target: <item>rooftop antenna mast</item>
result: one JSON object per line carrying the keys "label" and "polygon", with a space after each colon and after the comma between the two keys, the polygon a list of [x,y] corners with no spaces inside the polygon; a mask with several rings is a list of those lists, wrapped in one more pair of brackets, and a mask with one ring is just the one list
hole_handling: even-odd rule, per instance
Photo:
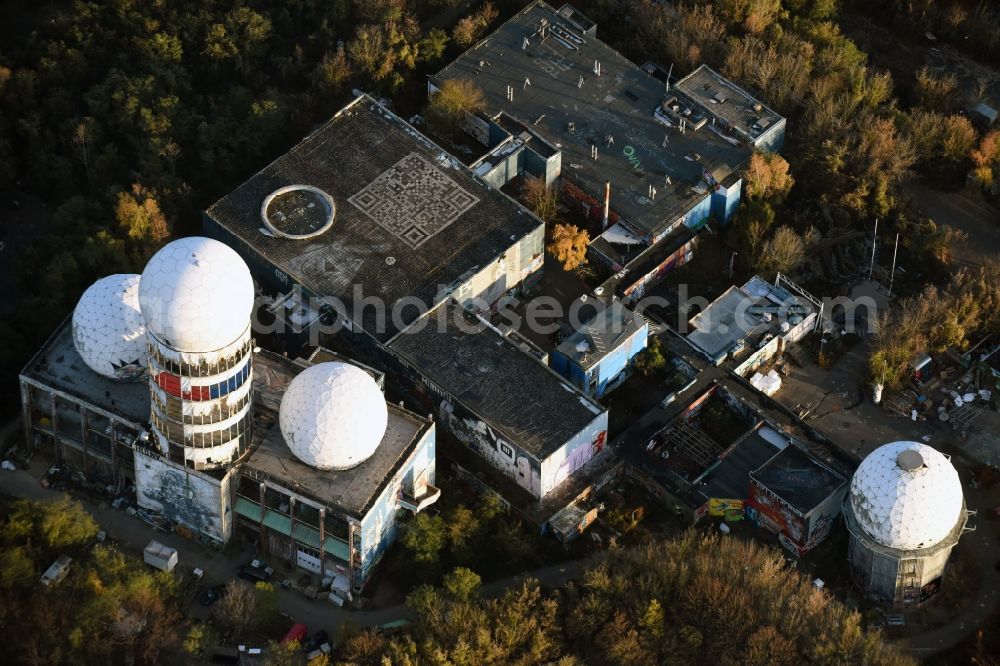
{"label": "rooftop antenna mast", "polygon": [[894,252],[893,256],[892,267],[890,277],[890,283],[888,293],[888,297],[891,301],[891,296],[893,284],[896,262],[898,250],[899,238],[900,233],[897,233],[896,236]]}
{"label": "rooftop antenna mast", "polygon": [[876,251],[877,240],[877,236],[878,218],[875,218],[875,227],[874,231],[873,244],[870,267],[868,282],[870,283],[872,280],[874,263]]}

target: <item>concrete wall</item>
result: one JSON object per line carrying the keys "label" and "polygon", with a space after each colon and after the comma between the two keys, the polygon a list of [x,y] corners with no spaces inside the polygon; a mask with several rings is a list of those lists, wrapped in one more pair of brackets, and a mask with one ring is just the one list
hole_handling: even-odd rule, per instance
{"label": "concrete wall", "polygon": [[756,140],[755,144],[758,149],[769,152],[778,152],[783,148],[785,136],[786,122],[786,118],[782,118]]}
{"label": "concrete wall", "polygon": [[233,519],[229,499],[229,485],[231,474],[227,474],[221,481],[201,473],[183,467],[165,459],[157,459],[136,451],[135,460],[135,478],[137,502],[140,507],[157,511],[167,518],[190,529],[196,533],[226,543],[231,536]]}
{"label": "concrete wall", "polygon": [[397,516],[400,512],[398,502],[400,490],[412,490],[415,481],[419,476],[425,483],[433,485],[435,481],[436,439],[436,432],[434,428],[430,428],[402,468],[398,470],[372,507],[362,520],[361,527],[361,545],[362,561],[358,575],[362,586],[367,582],[375,566],[381,559],[390,546],[396,541],[398,534]]}
{"label": "concrete wall", "polygon": [[540,223],[531,233],[511,245],[500,260],[493,262],[477,271],[473,276],[457,287],[453,293],[456,300],[464,305],[477,300],[494,307],[505,293],[518,286],[526,277],[540,269],[544,261],[544,224]]}
{"label": "concrete wall", "polygon": [[596,417],[590,424],[544,460],[541,465],[541,496],[545,495],[554,489],[592,458],[594,454],[602,450],[606,443],[608,424],[608,412],[604,411]]}
{"label": "concrete wall", "polygon": [[655,268],[644,276],[638,277],[624,292],[622,299],[623,305],[631,305],[643,297],[647,289],[659,283],[670,271],[687,263],[692,258],[699,238],[695,237],[668,257]]}
{"label": "concrete wall", "polygon": [[481,458],[537,498],[541,499],[543,495],[541,476],[541,463],[537,458],[494,429],[450,396],[446,396],[441,400],[438,408],[439,422]]}
{"label": "concrete wall", "polygon": [[724,224],[729,222],[735,213],[741,199],[742,182],[741,178],[727,188],[720,185],[719,189],[715,190],[711,196],[711,215]]}

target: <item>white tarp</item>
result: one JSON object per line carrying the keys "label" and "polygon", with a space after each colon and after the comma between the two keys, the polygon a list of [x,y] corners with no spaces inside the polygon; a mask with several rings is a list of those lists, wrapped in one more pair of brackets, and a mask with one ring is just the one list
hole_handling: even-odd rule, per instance
{"label": "white tarp", "polygon": [[781,386],[781,378],[774,370],[770,370],[765,376],[758,372],[753,375],[750,380],[751,385],[766,395],[770,396],[777,392]]}

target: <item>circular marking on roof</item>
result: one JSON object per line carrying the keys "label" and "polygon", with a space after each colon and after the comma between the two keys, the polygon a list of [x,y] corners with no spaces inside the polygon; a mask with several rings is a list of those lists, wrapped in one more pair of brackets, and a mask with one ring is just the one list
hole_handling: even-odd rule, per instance
{"label": "circular marking on roof", "polygon": [[336,209],[334,201],[330,195],[318,188],[309,185],[295,184],[279,188],[267,196],[261,206],[261,218],[267,229],[277,236],[294,240],[302,240],[317,236],[327,231],[333,225]]}

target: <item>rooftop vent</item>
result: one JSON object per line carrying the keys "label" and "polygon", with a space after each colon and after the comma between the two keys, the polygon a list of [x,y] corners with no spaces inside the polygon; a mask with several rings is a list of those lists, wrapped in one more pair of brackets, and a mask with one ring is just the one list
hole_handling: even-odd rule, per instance
{"label": "rooftop vent", "polygon": [[914,472],[923,467],[924,463],[923,457],[918,451],[911,449],[907,449],[900,452],[897,457],[897,463],[901,469],[910,472]]}

